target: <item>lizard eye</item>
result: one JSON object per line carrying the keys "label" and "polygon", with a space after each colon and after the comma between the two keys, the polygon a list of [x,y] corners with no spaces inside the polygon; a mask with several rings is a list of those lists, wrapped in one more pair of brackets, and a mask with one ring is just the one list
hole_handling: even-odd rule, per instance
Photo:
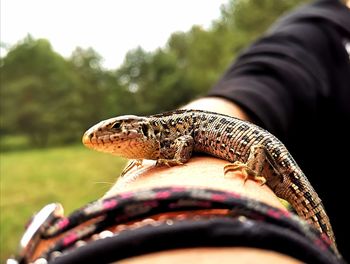
{"label": "lizard eye", "polygon": [[111,128],[114,129],[120,129],[121,127],[121,123],[119,122],[115,122],[117,123],[113,124]]}
{"label": "lizard eye", "polygon": [[145,136],[148,136],[148,126],[146,124],[142,124],[142,128],[141,126],[142,131]]}

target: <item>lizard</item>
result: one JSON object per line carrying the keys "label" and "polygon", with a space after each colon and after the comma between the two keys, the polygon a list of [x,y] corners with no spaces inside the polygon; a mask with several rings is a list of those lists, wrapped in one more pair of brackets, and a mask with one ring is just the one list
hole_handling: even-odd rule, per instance
{"label": "lizard", "polygon": [[231,162],[224,167],[224,173],[234,170],[242,170],[245,180],[249,177],[268,185],[277,196],[289,202],[300,217],[310,223],[320,231],[328,236],[332,243],[334,249],[337,253],[335,238],[330,221],[321,200],[303,172],[282,142],[266,130],[250,122],[230,116],[202,110],[175,110],[168,112],[147,116],[124,115],[104,120],[93,126],[84,133],[82,140],[84,145],[95,150],[105,152],[135,160],[127,169],[128,170],[135,165],[140,165],[143,159],[156,160],[158,165],[164,164],[169,166],[185,164],[191,157],[193,152],[205,153]]}

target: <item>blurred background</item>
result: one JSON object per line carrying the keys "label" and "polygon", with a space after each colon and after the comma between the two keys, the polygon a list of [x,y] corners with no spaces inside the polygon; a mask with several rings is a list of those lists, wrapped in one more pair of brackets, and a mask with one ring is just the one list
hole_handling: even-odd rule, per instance
{"label": "blurred background", "polygon": [[68,213],[101,196],[116,180],[126,161],[119,158],[85,149],[81,143],[81,137],[85,130],[102,119],[125,114],[152,114],[173,109],[195,98],[205,94],[218,79],[239,52],[261,35],[280,15],[299,5],[311,1],[301,0],[230,0],[210,1],[192,0],[170,1],[161,0],[101,1],[91,0],[87,1],[1,0],[1,46],[0,69],[1,75],[0,114],[0,142],[1,146],[0,167],[0,229],[0,263],[14,252],[27,220],[46,203],[61,202]]}

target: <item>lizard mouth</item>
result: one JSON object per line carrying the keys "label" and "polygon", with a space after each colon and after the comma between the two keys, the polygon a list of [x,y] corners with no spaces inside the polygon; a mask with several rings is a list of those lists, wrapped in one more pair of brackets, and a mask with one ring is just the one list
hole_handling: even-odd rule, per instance
{"label": "lizard mouth", "polygon": [[[132,141],[136,139],[141,137],[140,133],[137,132],[139,131],[134,130],[130,130],[125,133],[126,134],[123,133],[116,135],[112,133],[108,133],[104,135],[100,135],[98,136],[97,137],[95,133],[89,133],[89,131],[88,131],[84,134],[82,138],[82,142],[86,147],[91,148],[93,149],[98,147],[99,146],[103,146],[107,147],[109,145],[127,144],[128,141]],[[143,134],[142,137],[144,137]]]}

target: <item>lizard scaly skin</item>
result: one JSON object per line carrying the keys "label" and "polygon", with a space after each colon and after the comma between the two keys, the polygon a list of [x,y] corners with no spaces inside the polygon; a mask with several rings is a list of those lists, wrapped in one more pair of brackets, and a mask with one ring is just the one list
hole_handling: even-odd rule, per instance
{"label": "lizard scaly skin", "polygon": [[86,131],[83,137],[83,143],[88,147],[99,151],[106,152],[132,159],[141,160],[146,159],[157,160],[158,164],[176,165],[185,163],[189,160],[193,152],[202,152],[234,163],[225,167],[225,171],[243,168],[247,174],[263,181],[272,189],[277,196],[288,201],[296,211],[300,217],[312,224],[321,232],[326,234],[331,240],[336,251],[335,239],[329,219],[322,204],[321,200],[302,171],[284,145],[274,136],[265,130],[251,123],[233,117],[205,111],[195,110],[177,110],[170,112],[144,117],[134,116],[121,116],[102,121]]}

